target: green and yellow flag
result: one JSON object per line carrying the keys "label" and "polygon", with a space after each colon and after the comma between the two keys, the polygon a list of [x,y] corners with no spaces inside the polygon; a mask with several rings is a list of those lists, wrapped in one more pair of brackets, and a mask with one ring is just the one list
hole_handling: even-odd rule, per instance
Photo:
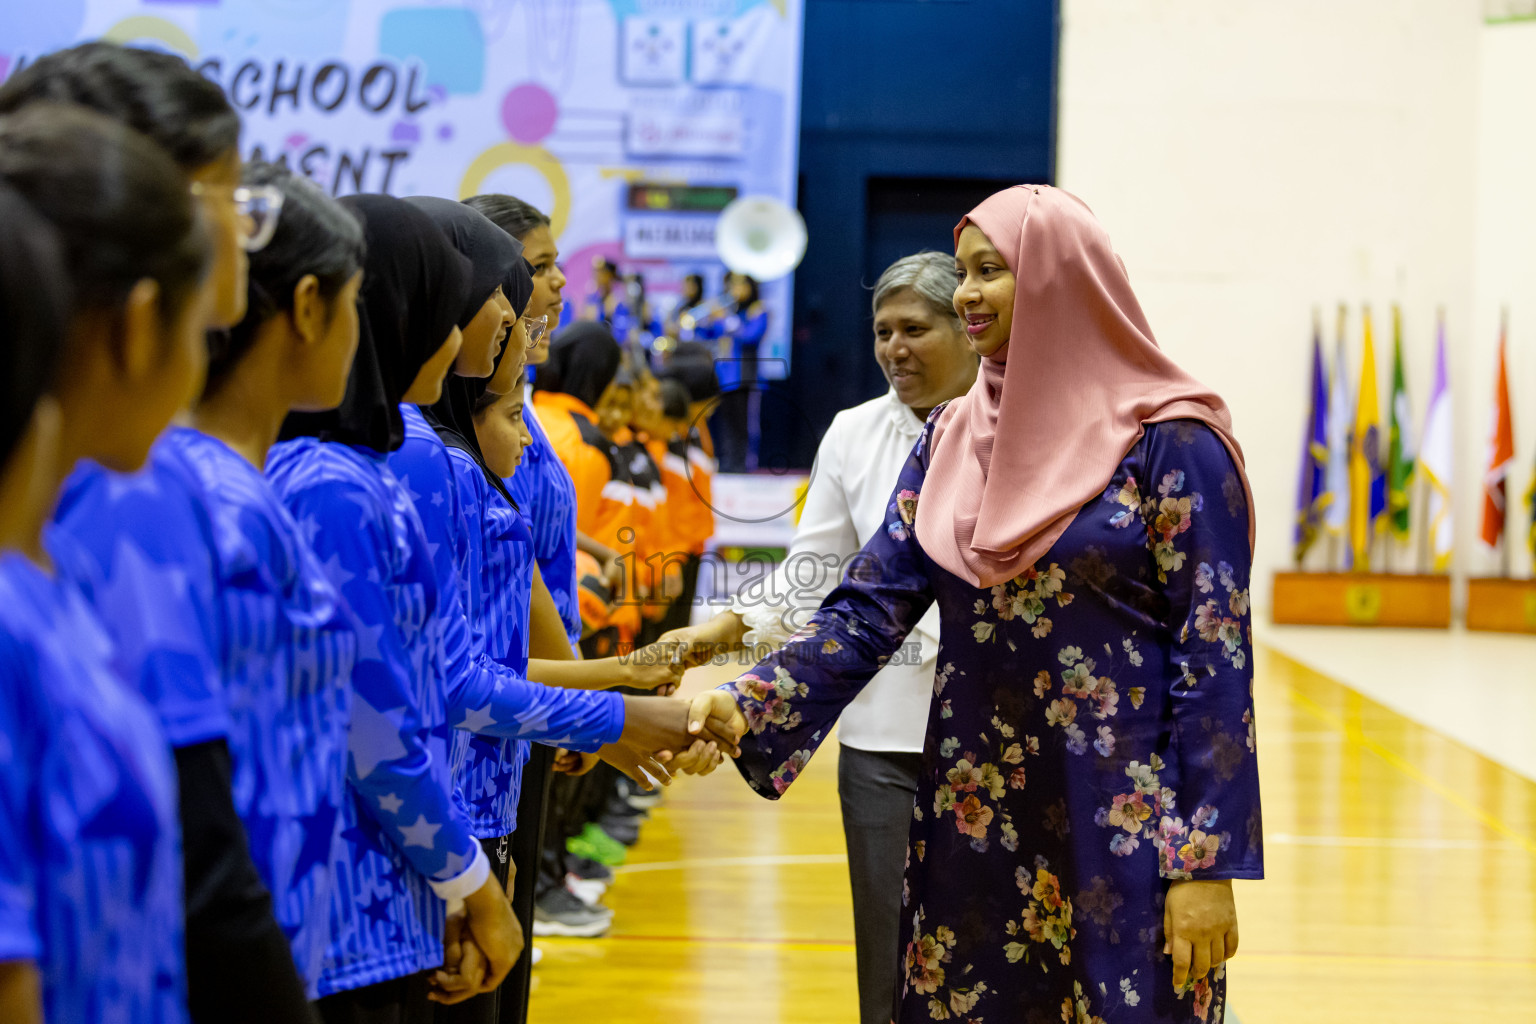
{"label": "green and yellow flag", "polygon": [[1397,539],[1405,542],[1410,535],[1412,494],[1417,462],[1417,454],[1412,425],[1412,411],[1406,386],[1402,339],[1402,320],[1400,306],[1393,306],[1394,356],[1389,428],[1389,449],[1387,466],[1388,484],[1388,513],[1390,530]]}
{"label": "green and yellow flag", "polygon": [[1371,316],[1368,306],[1364,312],[1364,338],[1361,375],[1349,459],[1350,503],[1350,567],[1357,571],[1370,571],[1373,541],[1381,518],[1387,510],[1387,483],[1380,452],[1380,414]]}

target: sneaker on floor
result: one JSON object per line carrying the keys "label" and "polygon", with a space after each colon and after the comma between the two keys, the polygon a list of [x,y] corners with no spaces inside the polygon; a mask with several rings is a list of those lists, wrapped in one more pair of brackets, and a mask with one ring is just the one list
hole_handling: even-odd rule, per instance
{"label": "sneaker on floor", "polygon": [[567,841],[567,851],[574,855],[597,861],[611,867],[621,866],[627,857],[627,848],[609,835],[595,823],[588,823],[580,834]]}
{"label": "sneaker on floor", "polygon": [[574,856],[569,859],[568,866],[568,874],[584,881],[595,880],[611,885],[615,876],[613,870],[606,865],[594,860]]}
{"label": "sneaker on floor", "polygon": [[647,820],[650,815],[649,809],[635,806],[622,796],[616,794],[606,802],[599,820],[608,818],[619,819],[630,819]]}
{"label": "sneaker on floor", "polygon": [[640,834],[640,819],[634,818],[613,818],[606,816],[599,818],[598,827],[612,839],[627,847],[632,847],[638,842]]}
{"label": "sneaker on floor", "polygon": [[612,924],[613,914],[610,909],[589,907],[570,891],[562,887],[555,887],[540,896],[536,902],[534,920],[534,934],[541,937],[556,936],[591,938],[605,935]]}
{"label": "sneaker on floor", "polygon": [[627,777],[621,777],[619,784],[619,790],[621,797],[625,802],[638,809],[651,809],[662,803],[664,796],[660,787],[647,792]]}
{"label": "sneaker on floor", "polygon": [[590,906],[598,906],[609,887],[606,882],[594,879],[590,880],[578,878],[574,875],[568,875],[566,881],[566,888],[579,898],[582,902]]}

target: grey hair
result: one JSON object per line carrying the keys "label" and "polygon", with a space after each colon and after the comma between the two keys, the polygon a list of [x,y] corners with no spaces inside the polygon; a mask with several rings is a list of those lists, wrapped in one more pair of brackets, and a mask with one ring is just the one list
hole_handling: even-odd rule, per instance
{"label": "grey hair", "polygon": [[953,255],[934,251],[923,251],[897,260],[884,271],[874,286],[872,309],[877,316],[881,306],[898,292],[909,290],[926,302],[937,315],[959,325],[960,319],[953,308],[953,298],[957,285]]}

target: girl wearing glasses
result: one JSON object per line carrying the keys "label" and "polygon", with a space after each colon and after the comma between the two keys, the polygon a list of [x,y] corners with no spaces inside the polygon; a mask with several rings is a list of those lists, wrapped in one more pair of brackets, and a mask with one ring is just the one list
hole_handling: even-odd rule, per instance
{"label": "girl wearing glasses", "polygon": [[[194,1017],[235,1021],[307,1019],[305,989],[243,836],[230,784],[233,713],[245,696],[221,680],[226,627],[218,610],[216,529],[185,469],[152,439],[198,395],[207,358],[205,331],[238,323],[246,308],[248,235],[234,197],[240,181],[238,116],[218,89],[176,57],[104,44],[90,44],[39,59],[0,88],[0,109],[30,114],[43,100],[56,99],[91,108],[157,142],[164,182],[192,183],[187,215],[203,225],[187,229],[210,259],[206,274],[187,275],[185,291],[173,293],[164,279],[150,298],[179,303],[180,319],[152,317],[140,326],[153,332],[165,354],[142,365],[119,353],[104,363],[101,382],[79,378],[81,400],[65,417],[82,440],[68,462],[83,460],[61,496],[49,540],[55,562],[86,593],[115,642],[120,669],[156,709],[177,760],[184,856],[187,996]],[[127,174],[103,154],[97,170],[118,180]],[[151,240],[160,234],[125,209],[121,215]],[[84,269],[81,295],[102,283]],[[40,150],[38,174],[48,174],[52,155]],[[146,373],[143,395],[134,396],[134,377]],[[102,259],[108,247],[93,239],[93,258]],[[159,216],[162,210],[146,202],[142,216]],[[128,252],[149,251],[149,240]]]}

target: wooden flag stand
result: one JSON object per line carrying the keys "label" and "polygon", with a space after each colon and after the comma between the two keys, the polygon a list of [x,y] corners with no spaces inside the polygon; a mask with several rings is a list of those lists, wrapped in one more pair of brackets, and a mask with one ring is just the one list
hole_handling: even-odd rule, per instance
{"label": "wooden flag stand", "polygon": [[1276,574],[1272,602],[1273,621],[1279,624],[1446,629],[1451,623],[1451,579],[1442,575],[1405,575],[1347,572],[1286,572]]}
{"label": "wooden flag stand", "polygon": [[1536,634],[1536,580],[1492,577],[1469,579],[1467,615],[1467,628],[1473,631],[1525,634]]}
{"label": "wooden flag stand", "polygon": [[1469,579],[1467,627],[1470,631],[1527,634],[1536,634],[1536,580],[1511,578],[1511,555],[1506,532],[1500,543],[1501,576]]}

